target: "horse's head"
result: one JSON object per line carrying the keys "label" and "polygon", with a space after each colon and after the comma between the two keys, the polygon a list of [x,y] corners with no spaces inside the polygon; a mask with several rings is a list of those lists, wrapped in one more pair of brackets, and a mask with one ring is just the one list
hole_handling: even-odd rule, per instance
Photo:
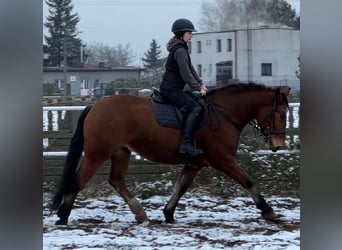
{"label": "horse's head", "polygon": [[212,90],[207,95],[207,102],[211,104],[212,110],[225,120],[235,126],[235,128],[240,132],[248,122],[254,123],[256,129],[260,131],[265,138],[265,141],[269,144],[269,148],[274,152],[284,145],[286,137],[286,122],[288,106],[288,102],[287,97],[290,91],[289,86],[267,87],[263,84],[247,83],[242,83],[240,84],[233,84]]}
{"label": "horse's head", "polygon": [[257,115],[257,122],[259,127],[262,134],[265,138],[265,142],[269,144],[269,148],[274,152],[275,152],[283,146],[285,142],[286,136],[286,122],[288,107],[288,102],[287,97],[289,93],[290,88],[286,86],[277,87],[271,88],[272,93],[272,103],[260,109]]}

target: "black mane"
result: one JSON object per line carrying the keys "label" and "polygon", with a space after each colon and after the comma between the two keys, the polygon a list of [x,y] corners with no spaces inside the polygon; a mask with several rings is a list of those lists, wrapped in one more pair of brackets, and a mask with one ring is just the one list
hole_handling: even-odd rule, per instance
{"label": "black mane", "polygon": [[236,84],[232,84],[226,85],[222,87],[212,89],[206,94],[211,95],[218,91],[227,89],[236,90],[244,90],[248,89],[263,90],[270,89],[272,88],[268,87],[263,84],[259,84],[251,82],[247,83],[244,83],[243,82]]}

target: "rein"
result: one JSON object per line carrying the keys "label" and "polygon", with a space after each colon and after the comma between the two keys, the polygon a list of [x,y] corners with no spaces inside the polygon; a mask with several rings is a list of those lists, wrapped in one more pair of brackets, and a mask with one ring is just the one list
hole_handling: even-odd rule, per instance
{"label": "rein", "polygon": [[[242,130],[241,126],[240,126],[234,121],[226,114],[221,110],[219,110],[222,109],[226,111],[230,111],[227,108],[221,105],[214,103],[210,103],[210,107],[213,112],[215,113],[215,112],[221,116],[228,122],[232,124],[238,131],[240,131]],[[217,108],[221,108],[219,109]]]}
{"label": "rein", "polygon": [[[283,93],[282,96],[285,101],[285,105],[278,105],[277,103],[278,95],[280,94],[279,91],[276,91],[275,96],[274,103],[273,101],[272,109],[260,123],[258,123],[255,119],[251,121],[249,121],[249,123],[253,128],[255,132],[255,135],[257,135],[257,132],[260,132],[260,136],[264,136],[264,140],[269,143],[272,135],[275,135],[286,134],[286,131],[275,131],[274,128],[275,117],[275,113],[278,108],[283,108],[288,109],[289,107],[287,98]],[[229,113],[229,109],[219,104],[211,102],[210,103],[208,102],[212,111],[215,113],[215,112],[219,115],[225,120],[230,123],[240,132],[243,128],[230,117],[223,111],[228,111]],[[268,125],[263,129],[262,130],[262,125],[267,121],[268,121]]]}
{"label": "rein", "polygon": [[[264,140],[267,142],[270,142],[272,134],[273,135],[277,135],[286,134],[286,130],[282,131],[276,131],[274,130],[275,112],[278,108],[283,108],[287,109],[289,108],[288,101],[285,95],[282,95],[284,100],[285,100],[286,105],[277,105],[277,98],[279,93],[277,90],[274,102],[272,106],[272,109],[260,123],[260,124],[255,120],[250,121],[249,124],[253,126],[255,133],[260,132],[260,135],[264,136]],[[262,130],[261,125],[265,123],[268,119],[268,126],[266,126],[264,130],[263,128]]]}

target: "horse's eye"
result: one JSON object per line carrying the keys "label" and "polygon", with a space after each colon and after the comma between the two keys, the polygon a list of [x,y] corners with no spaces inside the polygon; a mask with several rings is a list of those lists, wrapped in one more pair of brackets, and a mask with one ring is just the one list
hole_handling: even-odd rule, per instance
{"label": "horse's eye", "polygon": [[286,115],[285,114],[281,114],[280,117],[281,120],[285,120],[286,119]]}

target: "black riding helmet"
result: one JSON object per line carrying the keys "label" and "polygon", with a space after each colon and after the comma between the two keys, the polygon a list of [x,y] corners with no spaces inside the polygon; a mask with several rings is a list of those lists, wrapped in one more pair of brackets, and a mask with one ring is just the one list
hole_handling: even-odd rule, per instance
{"label": "black riding helmet", "polygon": [[193,24],[190,20],[183,18],[175,20],[172,26],[172,32],[175,33],[190,31],[192,32],[196,32],[195,28]]}

